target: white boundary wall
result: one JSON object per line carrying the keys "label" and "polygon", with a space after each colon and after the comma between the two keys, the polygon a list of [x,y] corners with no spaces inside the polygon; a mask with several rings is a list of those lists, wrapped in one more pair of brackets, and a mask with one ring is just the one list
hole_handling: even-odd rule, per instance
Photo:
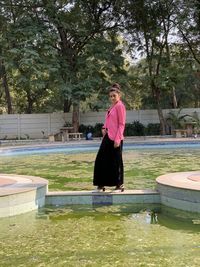
{"label": "white boundary wall", "polygon": [[[59,132],[59,129],[63,126],[65,122],[71,122],[72,114],[70,113],[48,113],[44,114],[6,114],[0,115],[0,139],[8,139],[12,138],[16,139],[25,138],[46,138],[50,133],[54,133]],[[150,123],[159,123],[158,115],[156,110],[131,110],[127,112],[127,123],[131,123],[135,121],[139,121],[143,124],[146,125]],[[85,113],[80,113],[80,124],[89,125],[94,125],[97,123],[103,123],[105,116],[105,112],[89,112]],[[181,110],[181,114],[188,114],[192,115],[193,112],[196,111],[200,118],[200,108],[196,109],[192,108],[192,109],[187,108]],[[164,116],[166,116],[170,110],[168,109],[163,110]]]}

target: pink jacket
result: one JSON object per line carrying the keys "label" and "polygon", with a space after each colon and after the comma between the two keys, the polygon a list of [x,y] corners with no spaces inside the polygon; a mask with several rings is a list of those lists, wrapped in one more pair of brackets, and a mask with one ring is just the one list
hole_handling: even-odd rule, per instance
{"label": "pink jacket", "polygon": [[124,138],[123,133],[124,133],[126,117],[126,110],[124,105],[120,99],[114,106],[109,109],[107,113],[105,118],[105,122],[103,128],[105,128],[107,129],[109,138],[115,142],[119,144]]}

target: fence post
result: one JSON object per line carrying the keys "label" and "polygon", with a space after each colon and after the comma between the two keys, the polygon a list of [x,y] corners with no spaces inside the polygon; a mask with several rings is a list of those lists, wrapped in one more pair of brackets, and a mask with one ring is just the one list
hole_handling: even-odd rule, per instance
{"label": "fence post", "polygon": [[48,116],[48,135],[51,134],[51,113],[49,113]]}
{"label": "fence post", "polygon": [[22,115],[18,114],[17,119],[17,132],[18,140],[22,139],[21,138],[21,116]]}

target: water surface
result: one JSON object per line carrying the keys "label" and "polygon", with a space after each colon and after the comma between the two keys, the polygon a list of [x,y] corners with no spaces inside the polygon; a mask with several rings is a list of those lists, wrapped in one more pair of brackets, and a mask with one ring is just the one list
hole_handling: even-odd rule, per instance
{"label": "water surface", "polygon": [[200,215],[152,205],[145,207],[141,205],[119,205],[117,206],[73,206],[52,208],[48,207],[38,212],[33,212],[14,217],[6,218],[0,220],[0,245],[1,249],[0,254],[0,266],[89,266],[93,267],[112,266],[116,267],[151,266],[161,267],[170,266],[191,266],[199,266],[200,258]]}

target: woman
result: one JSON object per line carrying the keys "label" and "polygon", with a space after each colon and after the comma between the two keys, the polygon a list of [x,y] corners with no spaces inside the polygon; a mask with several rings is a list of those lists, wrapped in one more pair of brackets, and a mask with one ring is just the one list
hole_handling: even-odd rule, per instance
{"label": "woman", "polygon": [[123,134],[124,132],[126,116],[126,110],[124,105],[121,100],[120,85],[116,83],[111,86],[109,91],[109,95],[111,102],[111,106],[108,110],[106,115],[105,122],[102,128],[103,139],[96,158],[95,162],[93,182],[93,185],[97,186],[97,191],[105,191],[105,186],[115,186],[115,190],[119,190],[124,191],[123,181],[124,179],[124,175],[122,155],[123,140],[124,138]]}

